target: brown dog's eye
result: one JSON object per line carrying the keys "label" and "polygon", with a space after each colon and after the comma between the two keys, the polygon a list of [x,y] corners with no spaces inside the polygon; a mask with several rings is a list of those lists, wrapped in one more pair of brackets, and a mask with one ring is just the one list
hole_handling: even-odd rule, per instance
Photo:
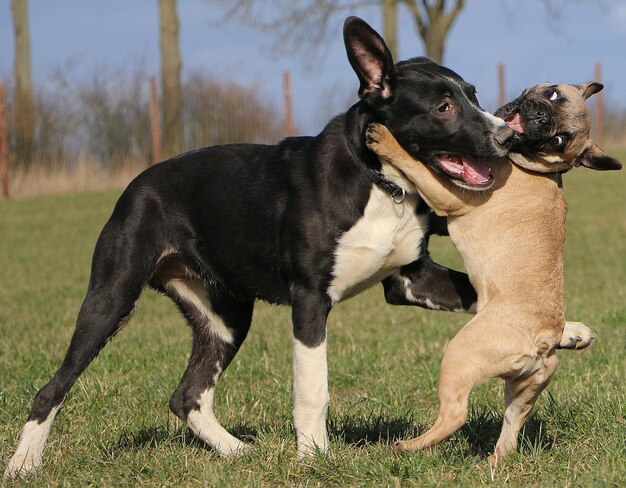
{"label": "brown dog's eye", "polygon": [[561,136],[558,135],[552,138],[551,145],[558,148],[559,147],[563,146],[565,142],[565,139]]}
{"label": "brown dog's eye", "polygon": [[553,90],[549,96],[549,100],[552,101],[556,100],[559,96],[559,94],[557,90]]}
{"label": "brown dog's eye", "polygon": [[451,110],[451,108],[450,104],[446,102],[436,109],[438,111],[436,112],[444,113],[450,110]]}

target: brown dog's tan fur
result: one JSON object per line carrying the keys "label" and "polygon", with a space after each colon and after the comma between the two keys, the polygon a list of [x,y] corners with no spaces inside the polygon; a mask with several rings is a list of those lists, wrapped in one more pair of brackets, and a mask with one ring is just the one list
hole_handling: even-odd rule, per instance
{"label": "brown dog's tan fur", "polygon": [[[441,364],[439,388],[440,411],[434,426],[420,437],[396,443],[395,450],[418,450],[438,444],[466,422],[469,395],[474,385],[493,377],[505,379],[505,411],[502,431],[490,461],[494,461],[516,448],[518,433],[541,391],[548,385],[557,365],[555,350],[559,346],[576,348],[568,334],[564,334],[563,285],[563,252],[565,233],[566,204],[559,174],[540,174],[518,167],[507,158],[493,162],[494,187],[486,191],[475,192],[460,188],[447,177],[436,173],[404,151],[386,127],[374,124],[368,131],[369,146],[380,158],[402,170],[437,214],[447,216],[450,235],[462,257],[470,279],[478,294],[477,313],[448,344]],[[537,164],[591,165],[582,157],[601,157],[603,152],[589,140],[589,117],[583,88],[559,85],[569,104],[567,112],[575,117],[561,117],[573,139],[558,155],[541,154],[532,159]],[[567,323],[575,329],[583,324]],[[588,344],[594,338],[586,337]],[[592,152],[583,156],[586,149]]]}

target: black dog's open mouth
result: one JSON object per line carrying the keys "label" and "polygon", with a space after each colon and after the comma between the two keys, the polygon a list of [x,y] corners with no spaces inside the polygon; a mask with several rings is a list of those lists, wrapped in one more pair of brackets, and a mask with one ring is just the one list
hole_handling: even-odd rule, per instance
{"label": "black dog's open mouth", "polygon": [[473,189],[488,189],[493,183],[494,179],[491,173],[491,169],[486,162],[466,155],[462,155],[447,153],[441,153],[434,156],[435,161],[444,173],[452,178],[463,187]]}

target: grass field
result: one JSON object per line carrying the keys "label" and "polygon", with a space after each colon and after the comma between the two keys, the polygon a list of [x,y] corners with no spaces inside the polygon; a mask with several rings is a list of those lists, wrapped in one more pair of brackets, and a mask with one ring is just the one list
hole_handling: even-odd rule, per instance
{"label": "grass field", "polygon": [[[432,451],[395,456],[390,447],[391,440],[423,432],[436,417],[438,367],[446,341],[468,320],[467,316],[385,305],[380,285],[335,308],[329,318],[329,357],[331,454],[324,458],[297,461],[291,419],[291,335],[289,310],[258,303],[250,336],[222,380],[216,396],[216,413],[226,428],[252,443],[255,448],[239,459],[223,460],[203,446],[169,410],[166,404],[183,371],[190,348],[190,331],[170,301],[150,291],[145,292],[133,320],[92,364],[73,389],[50,434],[43,468],[33,479],[5,485],[52,486],[264,486],[275,485],[322,486],[473,486],[485,484],[520,486],[626,486],[626,363],[626,172],[603,174],[577,169],[564,178],[569,205],[566,257],[566,302],[568,319],[582,321],[595,328],[599,339],[588,351],[559,353],[559,370],[527,423],[518,450],[492,473],[485,459],[500,432],[503,398],[501,381],[495,379],[477,388],[472,396],[470,420],[466,426]],[[91,253],[97,237],[120,191],[53,196],[0,203],[0,470],[9,460],[37,389],[46,383],[62,359],[88,282]],[[432,245],[437,260],[458,268],[461,262],[446,239],[437,239]]]}

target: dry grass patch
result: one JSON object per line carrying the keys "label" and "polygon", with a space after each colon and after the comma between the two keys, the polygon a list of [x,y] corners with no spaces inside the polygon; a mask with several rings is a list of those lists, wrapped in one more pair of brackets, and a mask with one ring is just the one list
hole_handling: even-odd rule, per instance
{"label": "dry grass patch", "polygon": [[91,191],[103,191],[113,189],[123,188],[136,176],[147,167],[145,162],[129,161],[116,165],[115,168],[103,167],[80,157],[78,161],[73,167],[63,164],[53,164],[47,167],[35,166],[26,170],[20,169],[13,170],[10,175],[10,198],[20,199],[57,194]]}

